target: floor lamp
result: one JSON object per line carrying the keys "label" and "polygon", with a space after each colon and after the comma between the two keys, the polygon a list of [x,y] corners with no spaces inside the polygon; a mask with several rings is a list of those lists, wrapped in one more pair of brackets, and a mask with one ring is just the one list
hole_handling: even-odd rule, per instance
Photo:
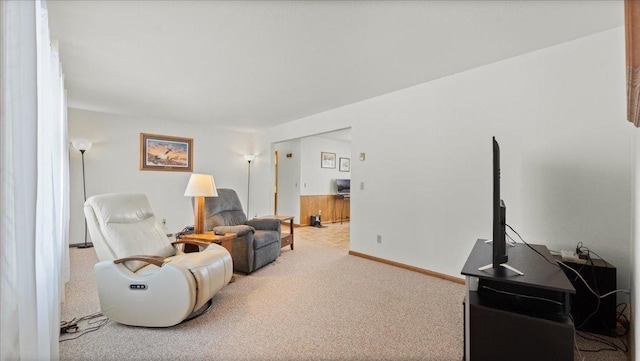
{"label": "floor lamp", "polygon": [[248,180],[247,207],[247,213],[248,219],[250,216],[249,204],[250,198],[250,177],[251,161],[255,160],[255,155],[251,154],[246,154],[248,155],[244,155],[244,159],[249,162],[248,163]]}
{"label": "floor lamp", "polygon": [[[73,147],[77,150],[81,152],[82,160],[83,189],[84,201],[86,202],[87,197],[86,196],[85,167],[84,158],[84,153],[92,147],[92,142],[88,140],[84,139],[77,139],[72,142]],[[87,243],[87,227],[86,216],[84,222],[84,243],[77,246],[77,248],[89,248],[93,247],[93,243]]]}

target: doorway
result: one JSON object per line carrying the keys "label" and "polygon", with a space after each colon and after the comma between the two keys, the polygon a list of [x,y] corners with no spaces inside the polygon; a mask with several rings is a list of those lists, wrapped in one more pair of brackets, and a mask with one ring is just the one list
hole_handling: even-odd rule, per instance
{"label": "doorway", "polygon": [[[352,157],[351,128],[340,130],[297,138],[272,144],[274,184],[273,195],[273,206],[274,214],[285,215],[295,215],[295,223],[302,226],[310,225],[310,214],[316,215],[320,212],[322,225],[341,225],[338,209],[342,209],[342,200],[334,201],[337,190],[336,179],[351,179],[351,167],[340,167],[341,162],[349,164]],[[333,167],[322,166],[321,153],[329,153],[335,156],[335,162]],[[346,216],[342,217],[342,227],[346,226],[348,232],[350,218],[355,215],[350,214],[350,206]]]}
{"label": "doorway", "polygon": [[279,173],[278,169],[279,157],[279,151],[276,149],[274,152],[274,183],[275,181],[274,188],[274,193],[273,197],[274,201],[274,210],[273,214],[278,216],[278,177]]}

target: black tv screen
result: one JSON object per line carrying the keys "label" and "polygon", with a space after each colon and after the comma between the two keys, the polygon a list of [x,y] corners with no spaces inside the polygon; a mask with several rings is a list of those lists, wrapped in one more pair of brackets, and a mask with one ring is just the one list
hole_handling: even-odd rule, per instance
{"label": "black tv screen", "polygon": [[493,139],[493,263],[493,268],[500,268],[500,265],[507,262],[508,258],[506,248],[506,207],[500,195],[500,150],[499,145],[494,136]]}
{"label": "black tv screen", "polygon": [[350,193],[350,179],[336,179],[337,192],[340,193]]}

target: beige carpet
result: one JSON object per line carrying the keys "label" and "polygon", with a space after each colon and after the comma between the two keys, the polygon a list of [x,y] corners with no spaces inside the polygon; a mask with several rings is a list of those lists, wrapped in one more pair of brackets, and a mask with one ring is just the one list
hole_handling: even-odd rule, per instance
{"label": "beige carpet", "polygon": [[[462,303],[464,286],[391,266],[348,255],[349,224],[329,224],[327,228],[296,227],[295,251],[285,247],[279,260],[247,276],[236,275],[236,280],[216,295],[210,312],[198,318],[171,328],[159,329],[132,327],[110,322],[100,329],[60,344],[60,359],[65,360],[460,360],[462,356]],[[67,298],[62,307],[62,320],[68,320],[99,311],[93,268],[96,258],[93,249],[75,249],[71,250],[72,278],[67,287]],[[583,354],[587,360],[626,360],[622,352],[605,352],[596,354]]]}

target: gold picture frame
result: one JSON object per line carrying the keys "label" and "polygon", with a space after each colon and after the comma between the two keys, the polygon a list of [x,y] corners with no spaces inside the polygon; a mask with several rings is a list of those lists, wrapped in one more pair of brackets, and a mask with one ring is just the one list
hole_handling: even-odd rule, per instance
{"label": "gold picture frame", "polygon": [[193,172],[193,138],[188,138],[178,137],[145,133],[140,133],[140,170],[160,171]]}
{"label": "gold picture frame", "polygon": [[336,167],[336,155],[335,153],[321,152],[321,168],[326,168],[335,169]]}
{"label": "gold picture frame", "polygon": [[340,157],[339,160],[339,171],[342,172],[350,172],[350,158]]}

